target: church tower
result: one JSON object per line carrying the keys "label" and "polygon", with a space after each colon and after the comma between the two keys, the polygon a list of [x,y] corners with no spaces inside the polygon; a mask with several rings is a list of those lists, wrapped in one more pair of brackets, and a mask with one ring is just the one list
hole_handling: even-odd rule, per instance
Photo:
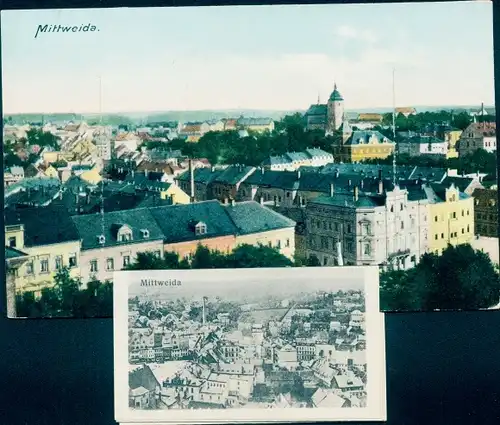
{"label": "church tower", "polygon": [[335,83],[334,89],[330,96],[328,100],[327,107],[327,117],[326,132],[330,133],[339,129],[343,123],[344,113],[344,100],[337,88],[337,86]]}

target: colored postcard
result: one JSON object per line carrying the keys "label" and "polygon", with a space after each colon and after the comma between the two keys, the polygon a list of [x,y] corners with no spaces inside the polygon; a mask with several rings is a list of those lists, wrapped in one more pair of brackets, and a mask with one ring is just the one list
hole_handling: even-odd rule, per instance
{"label": "colored postcard", "polygon": [[494,89],[492,2],[442,2],[438,3],[195,7],[2,11],[2,80],[6,281],[9,317],[111,317],[113,273],[119,270],[378,266],[381,272],[381,311],[471,310],[497,308],[500,300],[496,140]]}
{"label": "colored postcard", "polygon": [[118,422],[221,423],[297,422],[349,420],[385,420],[385,343],[383,315],[379,310],[378,271],[377,267],[357,267],[304,269],[257,269],[125,271],[115,273],[114,324],[115,376],[115,418]]}

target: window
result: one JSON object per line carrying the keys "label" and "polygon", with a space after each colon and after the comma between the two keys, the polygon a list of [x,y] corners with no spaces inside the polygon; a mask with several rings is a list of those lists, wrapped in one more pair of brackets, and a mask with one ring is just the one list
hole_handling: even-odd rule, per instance
{"label": "window", "polygon": [[470,226],[468,224],[467,226],[467,232],[471,231],[470,230]]}
{"label": "window", "polygon": [[369,223],[363,223],[362,226],[362,230],[363,234],[368,235],[372,234],[371,233],[371,224]]}
{"label": "window", "polygon": [[34,266],[33,261],[30,261],[26,263],[26,274],[29,275],[33,275],[34,273]]}
{"label": "window", "polygon": [[370,243],[366,243],[365,242],[363,251],[364,255],[371,255],[371,247]]}
{"label": "window", "polygon": [[123,267],[127,267],[130,263],[130,256],[128,255],[124,256],[123,257]]}
{"label": "window", "polygon": [[438,240],[438,234],[435,234],[435,240]]}
{"label": "window", "polygon": [[200,235],[205,235],[207,232],[207,226],[204,222],[200,222],[195,225],[195,233],[197,236]]}
{"label": "window", "polygon": [[401,221],[401,229],[404,229],[404,221]]}
{"label": "window", "polygon": [[106,263],[106,267],[108,271],[113,271],[114,269],[114,259],[112,258],[107,258]]}
{"label": "window", "polygon": [[40,262],[40,272],[43,273],[48,273],[49,271],[49,260],[47,259],[42,259]]}
{"label": "window", "polygon": [[404,205],[402,204],[400,204],[400,211],[403,211],[404,207]]}
{"label": "window", "polygon": [[456,212],[453,212],[452,214],[452,218],[455,219],[456,219]]}
{"label": "window", "polygon": [[349,223],[347,226],[347,233],[351,233],[351,226]]}
{"label": "window", "polygon": [[444,239],[444,233],[441,233],[441,239]]}
{"label": "window", "polygon": [[323,221],[323,229],[326,230],[327,230],[327,222],[325,221]]}
{"label": "window", "polygon": [[290,247],[290,240],[288,237],[286,240],[286,245],[284,246],[289,247]]}
{"label": "window", "polygon": [[324,266],[328,265],[328,258],[325,256],[323,259],[323,264]]}
{"label": "window", "polygon": [[90,272],[97,272],[98,270],[98,264],[97,260],[91,260],[90,263]]}
{"label": "window", "polygon": [[336,232],[337,231],[339,230],[339,225],[336,221],[334,224],[334,228]]}
{"label": "window", "polygon": [[291,193],[289,192],[287,192],[286,195],[287,198],[290,198],[291,197]]}
{"label": "window", "polygon": [[436,215],[434,219],[436,223],[437,221],[438,223],[438,216]]}
{"label": "window", "polygon": [[395,206],[391,205],[390,210],[390,212],[394,212],[394,207]]}
{"label": "window", "polygon": [[462,218],[464,215],[464,211],[462,208],[461,212]]}
{"label": "window", "polygon": [[268,243],[268,247],[272,248],[270,247],[272,247],[272,243],[270,240]]}
{"label": "window", "polygon": [[282,241],[278,240],[276,246],[278,249],[281,249],[281,242]]}
{"label": "window", "polygon": [[77,254],[75,253],[71,253],[69,257],[69,267],[72,268],[77,267]]}
{"label": "window", "polygon": [[63,266],[63,257],[61,256],[56,256],[55,259],[55,268],[56,270],[60,270]]}
{"label": "window", "polygon": [[8,246],[14,248],[16,247],[16,237],[9,237],[8,240]]}

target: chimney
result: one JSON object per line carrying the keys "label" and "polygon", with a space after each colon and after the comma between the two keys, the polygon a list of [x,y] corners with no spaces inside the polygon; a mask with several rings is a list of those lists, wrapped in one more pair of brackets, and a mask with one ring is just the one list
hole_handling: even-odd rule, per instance
{"label": "chimney", "polygon": [[195,194],[194,177],[194,170],[192,162],[192,159],[189,159],[188,165],[189,163],[190,182],[190,202],[193,203],[194,203],[195,198]]}
{"label": "chimney", "polygon": [[211,168],[211,172],[214,172],[215,171],[215,167],[213,166],[209,167]]}
{"label": "chimney", "polygon": [[133,170],[132,169],[131,174],[132,178],[136,177],[135,176],[135,171]]}
{"label": "chimney", "polygon": [[383,180],[380,179],[379,181],[378,188],[378,194],[382,195],[384,190],[383,184]]}
{"label": "chimney", "polygon": [[260,196],[260,205],[264,205],[264,200],[263,196]]}
{"label": "chimney", "polygon": [[351,188],[352,182],[350,178],[348,181],[348,188]]}
{"label": "chimney", "polygon": [[223,201],[224,205],[228,205],[229,204],[229,200],[227,197],[223,199],[225,200]]}
{"label": "chimney", "polygon": [[61,189],[59,192],[59,200],[62,200],[63,198],[63,193]]}
{"label": "chimney", "polygon": [[339,178],[339,175],[340,173],[338,169],[336,169],[335,174],[335,178]]}
{"label": "chimney", "polygon": [[353,193],[354,197],[354,201],[358,201],[359,196],[358,187],[356,186],[354,186]]}
{"label": "chimney", "polygon": [[360,188],[363,189],[364,185],[364,181],[365,180],[361,179],[360,184]]}
{"label": "chimney", "polygon": [[297,178],[299,181],[301,176],[301,172],[299,169],[297,172]]}
{"label": "chimney", "polygon": [[330,186],[330,197],[333,197],[334,195],[335,190],[334,183],[331,183]]}
{"label": "chimney", "polygon": [[261,167],[261,174],[263,175],[265,172],[265,168],[263,167]]}
{"label": "chimney", "polygon": [[231,206],[233,206],[234,208],[235,204],[235,200],[233,199],[231,199]]}

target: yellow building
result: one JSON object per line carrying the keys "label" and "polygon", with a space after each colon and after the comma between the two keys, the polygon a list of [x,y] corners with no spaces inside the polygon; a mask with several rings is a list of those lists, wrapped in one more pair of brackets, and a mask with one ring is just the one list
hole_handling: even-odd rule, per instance
{"label": "yellow building", "polygon": [[47,165],[49,166],[40,166],[40,170],[43,172],[46,177],[52,178],[59,179],[59,177],[57,169],[51,165]]}
{"label": "yellow building", "polygon": [[100,176],[99,168],[98,168],[94,166],[90,170],[82,172],[79,176],[81,179],[90,184],[95,185],[96,185],[101,182],[102,178],[101,174]]}
{"label": "yellow building", "polygon": [[463,131],[455,129],[451,130],[445,131],[444,135],[444,139],[448,144],[448,149],[446,157],[448,159],[452,158],[456,158],[459,156],[458,152],[456,148],[456,145]]}
{"label": "yellow building", "polygon": [[69,267],[71,277],[79,277],[80,239],[76,227],[65,210],[57,207],[44,207],[42,208],[28,208],[15,211],[8,211],[5,215],[5,244],[6,248],[14,249],[27,255],[24,263],[16,270],[15,279],[15,293],[34,292],[36,296],[40,296],[42,289],[52,287],[54,283],[54,277],[57,271],[63,267]]}
{"label": "yellow building", "polygon": [[439,185],[433,185],[434,192],[436,193],[438,199],[429,204],[429,251],[439,255],[449,245],[472,244],[474,237],[474,199],[470,196],[462,193],[452,184],[449,188]]}
{"label": "yellow building", "polygon": [[190,196],[183,191],[180,187],[174,184],[170,184],[166,189],[161,189],[160,195],[161,199],[171,199],[173,205],[178,204],[190,204]]}
{"label": "yellow building", "polygon": [[359,162],[371,159],[383,159],[389,157],[394,151],[394,143],[378,131],[363,131],[355,130],[345,141],[334,147],[334,156],[338,157],[341,162]]}

